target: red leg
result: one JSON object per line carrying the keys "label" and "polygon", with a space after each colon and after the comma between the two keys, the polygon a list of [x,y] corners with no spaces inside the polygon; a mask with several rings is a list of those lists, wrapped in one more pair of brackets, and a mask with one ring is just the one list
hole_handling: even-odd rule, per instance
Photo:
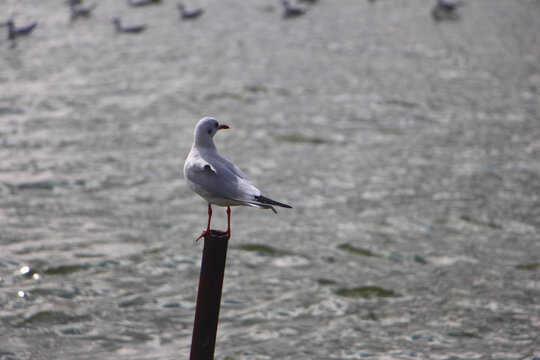
{"label": "red leg", "polygon": [[221,235],[228,235],[230,238],[230,220],[231,210],[229,206],[228,206],[226,211],[227,215],[227,225],[228,223],[227,231],[216,231]]}
{"label": "red leg", "polygon": [[204,231],[202,233],[196,240],[197,241],[203,237],[208,234],[210,234],[210,222],[211,224],[212,210],[210,202],[208,205],[208,220],[207,229]]}
{"label": "red leg", "polygon": [[228,219],[227,217],[228,226],[226,234],[228,234],[230,238],[231,231],[230,230],[230,220],[231,210],[229,206],[227,208],[227,215]]}

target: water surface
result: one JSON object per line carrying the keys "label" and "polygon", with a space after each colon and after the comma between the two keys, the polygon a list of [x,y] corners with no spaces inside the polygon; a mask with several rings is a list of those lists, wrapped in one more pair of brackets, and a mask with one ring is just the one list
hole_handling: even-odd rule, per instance
{"label": "water surface", "polygon": [[[188,189],[182,177],[183,162],[191,145],[194,124],[202,116],[213,116],[232,127],[215,138],[221,153],[238,164],[265,195],[293,205],[294,209],[273,213],[250,208],[234,208],[215,358],[219,359],[538,359],[540,331],[540,210],[539,41],[538,0],[481,0],[467,3],[457,21],[433,22],[429,1],[320,1],[302,18],[283,21],[279,2],[205,1],[205,16],[194,22],[180,22],[173,1],[141,9],[128,8],[125,3],[101,0],[91,18],[70,23],[66,5],[59,2],[11,1],[0,3],[2,18],[12,14],[18,24],[40,21],[33,35],[13,42],[0,41],[0,359],[188,359],[202,245],[194,241],[206,224],[206,204]],[[128,24],[147,23],[148,30],[136,36],[116,35],[110,20],[118,15]],[[226,227],[224,209],[215,208],[214,228]]]}

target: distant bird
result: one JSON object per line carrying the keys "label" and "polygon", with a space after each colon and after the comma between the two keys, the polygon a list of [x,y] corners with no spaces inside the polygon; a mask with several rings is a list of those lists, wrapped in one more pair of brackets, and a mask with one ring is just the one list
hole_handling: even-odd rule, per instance
{"label": "distant bird", "polygon": [[78,6],[70,4],[70,17],[72,21],[76,20],[78,18],[86,18],[90,16],[92,12],[97,6],[96,4],[91,5],[87,7]]}
{"label": "distant bird", "polygon": [[145,30],[146,29],[146,25],[141,25],[129,26],[125,27],[124,25],[123,27],[119,18],[114,18],[113,21],[114,24],[117,32],[122,33],[129,33],[134,34],[139,33]]}
{"label": "distant bird", "polygon": [[219,154],[214,143],[213,138],[220,129],[230,129],[227,125],[219,124],[217,120],[209,117],[204,117],[197,123],[194,133],[194,142],[184,164],[184,176],[190,188],[208,202],[208,221],[206,229],[197,240],[211,232],[210,227],[212,212],[211,204],[227,208],[228,229],[224,234],[230,235],[230,206],[250,206],[262,209],[270,209],[276,213],[273,205],[291,209],[291,206],[270,199],[262,195],[259,189],[252,185],[242,171],[234,164]]}
{"label": "distant bird", "polygon": [[68,0],[66,1],[69,6],[71,6],[78,5],[82,3],[82,0]]}
{"label": "distant bird", "polygon": [[159,4],[160,2],[160,0],[127,0],[128,5],[129,5],[133,7],[139,7],[143,6]]}
{"label": "distant bird", "polygon": [[459,18],[457,11],[458,8],[464,5],[461,1],[437,0],[437,1],[433,8],[431,13],[434,20],[438,21],[445,20],[455,20]]}
{"label": "distant bird", "polygon": [[286,18],[291,18],[298,17],[305,14],[305,10],[304,8],[292,5],[287,1],[289,0],[282,0],[283,10],[284,8],[283,17]]}
{"label": "distant bird", "polygon": [[301,4],[301,2],[305,3],[314,4],[318,2],[318,0],[298,0],[298,2],[300,2]]}
{"label": "distant bird", "polygon": [[35,22],[27,26],[19,27],[20,28],[15,27],[14,21],[11,19],[4,23],[5,24],[3,25],[8,27],[8,38],[9,40],[13,40],[18,37],[21,36],[25,36],[30,34],[37,25],[39,23]]}
{"label": "distant bird", "polygon": [[192,10],[187,10],[184,4],[180,2],[177,6],[180,12],[180,14],[181,18],[186,20],[191,19],[195,19],[201,16],[204,12],[203,8],[199,8]]}
{"label": "distant bird", "polygon": [[463,6],[464,4],[460,1],[455,1],[455,2],[444,0],[437,0],[436,6],[442,10],[448,11],[450,12],[454,11],[459,7]]}

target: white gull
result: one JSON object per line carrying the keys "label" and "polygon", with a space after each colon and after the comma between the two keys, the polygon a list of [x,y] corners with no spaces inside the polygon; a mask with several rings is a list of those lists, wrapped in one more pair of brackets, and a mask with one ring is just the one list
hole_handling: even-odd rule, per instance
{"label": "white gull", "polygon": [[184,176],[190,188],[208,202],[208,221],[207,228],[197,240],[210,233],[210,224],[212,213],[211,204],[227,208],[228,229],[224,234],[230,235],[230,206],[238,206],[243,205],[272,210],[277,213],[273,206],[278,206],[286,208],[292,207],[262,196],[260,190],[251,184],[242,171],[234,164],[220,155],[217,150],[213,140],[214,135],[221,129],[229,129],[228,125],[221,125],[214,118],[204,117],[197,123],[194,133],[194,142],[184,165]]}

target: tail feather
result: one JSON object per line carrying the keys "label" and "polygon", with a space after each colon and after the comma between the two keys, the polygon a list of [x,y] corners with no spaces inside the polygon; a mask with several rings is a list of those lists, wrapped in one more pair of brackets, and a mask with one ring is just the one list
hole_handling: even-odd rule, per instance
{"label": "tail feather", "polygon": [[245,202],[246,205],[254,207],[261,209],[271,209],[276,215],[277,213],[277,212],[273,206],[255,202],[251,202],[247,201],[249,202]]}
{"label": "tail feather", "polygon": [[273,212],[277,214],[277,212],[273,206],[278,206],[286,208],[292,208],[292,207],[286,204],[278,202],[274,200],[265,197],[261,195],[257,196],[255,196],[253,201],[246,200],[242,200],[230,199],[231,200],[236,201],[242,204],[262,209],[269,209],[273,211]]}
{"label": "tail feather", "polygon": [[271,205],[278,206],[286,208],[292,208],[292,207],[286,204],[278,202],[274,200],[268,198],[261,195],[257,196],[255,196],[255,201],[265,205]]}

